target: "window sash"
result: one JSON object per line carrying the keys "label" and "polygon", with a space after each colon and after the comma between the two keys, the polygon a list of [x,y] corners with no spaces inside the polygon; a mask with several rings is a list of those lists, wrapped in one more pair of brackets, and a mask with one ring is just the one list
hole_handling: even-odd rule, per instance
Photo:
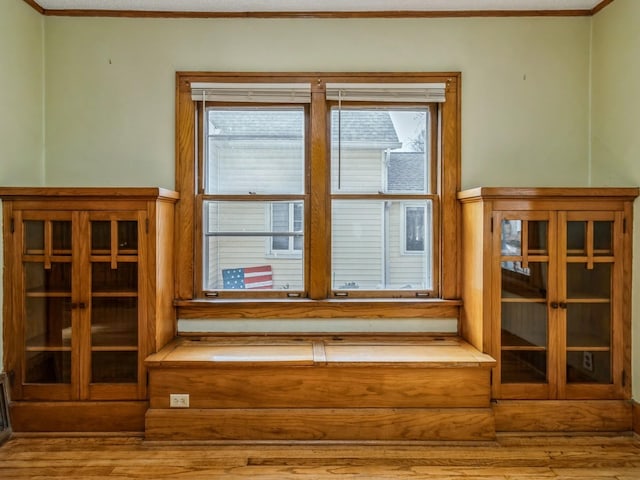
{"label": "window sash", "polygon": [[[188,73],[178,72],[176,140],[178,158],[176,175],[177,189],[182,196],[178,207],[179,233],[176,247],[179,260],[176,286],[178,305],[188,306],[183,302],[194,295],[202,296],[201,288],[191,281],[196,278],[190,275],[189,260],[193,255],[200,256],[201,248],[188,239],[203,237],[191,234],[182,221],[189,218],[198,218],[197,212],[204,199],[200,189],[190,194],[190,185],[198,184],[202,174],[188,165],[200,150],[190,147],[189,138],[189,124],[194,125],[195,109],[186,101],[193,102],[189,85],[202,79],[224,82],[229,78],[238,79],[242,82],[270,82],[272,78],[277,80],[290,79],[309,81],[313,86],[311,109],[306,116],[313,121],[307,125],[309,158],[306,183],[315,183],[327,170],[323,164],[327,156],[326,133],[326,111],[327,107],[324,88],[327,83],[338,83],[354,77],[357,81],[383,80],[406,79],[430,78],[446,83],[446,107],[438,113],[438,143],[443,150],[442,171],[437,172],[438,195],[442,195],[443,218],[456,218],[451,213],[458,209],[456,195],[460,181],[459,161],[460,157],[459,117],[460,107],[460,73],[430,74],[417,73],[387,74],[359,73],[355,74],[300,74]],[[307,253],[316,252],[315,258],[305,268],[315,273],[312,277],[308,275],[310,299],[328,298],[331,294],[324,285],[328,286],[329,276],[323,282],[321,273],[326,267],[326,258],[321,252],[329,245],[318,232],[328,232],[322,225],[327,220],[327,211],[321,206],[328,202],[329,192],[322,193],[322,188],[327,188],[326,184],[319,190],[314,186],[313,196],[308,192],[302,196],[309,202],[304,208],[315,214],[305,238],[305,243],[310,243],[314,248]],[[457,222],[444,221],[444,231],[439,234],[444,239],[443,264],[455,264],[457,256],[456,248]],[[442,279],[441,298],[455,298],[457,288],[456,271],[449,271]],[[197,121],[194,135],[198,136]],[[285,195],[279,201],[289,196]]]}

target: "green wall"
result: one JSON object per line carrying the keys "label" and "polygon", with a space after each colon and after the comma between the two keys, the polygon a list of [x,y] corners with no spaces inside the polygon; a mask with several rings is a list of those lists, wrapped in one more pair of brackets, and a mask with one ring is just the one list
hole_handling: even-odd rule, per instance
{"label": "green wall", "polygon": [[[22,0],[2,0],[0,11],[0,185],[42,185],[44,180],[43,135],[44,131],[43,122],[43,18]],[[0,238],[0,265],[3,265],[2,241]],[[2,358],[2,342],[0,338],[0,358]],[[2,326],[2,315],[0,311],[0,331]],[[0,304],[2,304],[2,289],[0,289]],[[0,372],[5,367],[0,364]]]}
{"label": "green wall", "polygon": [[0,9],[0,185],[38,185],[44,183],[43,132],[43,17],[21,0],[3,0]]}
{"label": "green wall", "polygon": [[174,87],[176,70],[271,71],[461,71],[463,76],[463,187],[482,185],[585,185],[588,173],[588,86],[590,18],[339,19],[128,19],[47,17],[46,22],[46,133],[47,185],[174,185]]}
{"label": "green wall", "polygon": [[[594,184],[613,186],[640,186],[640,2],[636,0],[615,0],[612,4],[595,16],[593,24],[592,123],[592,172]],[[636,201],[635,205],[633,283],[633,383],[634,399],[640,399],[640,202]]]}

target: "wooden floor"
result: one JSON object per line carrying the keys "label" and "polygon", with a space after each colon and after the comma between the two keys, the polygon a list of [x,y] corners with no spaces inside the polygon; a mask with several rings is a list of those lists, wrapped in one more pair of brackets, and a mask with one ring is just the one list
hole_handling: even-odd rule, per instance
{"label": "wooden floor", "polygon": [[139,479],[250,479],[295,480],[352,479],[508,480],[519,479],[611,480],[640,480],[640,437],[530,437],[499,436],[498,442],[463,446],[424,445],[420,446],[346,445],[173,445],[145,443],[142,438],[129,437],[53,438],[13,438],[0,447],[0,479]]}

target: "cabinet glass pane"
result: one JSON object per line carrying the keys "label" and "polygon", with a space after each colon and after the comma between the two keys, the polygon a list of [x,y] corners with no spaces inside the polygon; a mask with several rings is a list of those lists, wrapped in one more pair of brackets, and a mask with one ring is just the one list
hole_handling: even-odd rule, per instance
{"label": "cabinet glass pane", "polygon": [[71,254],[72,243],[71,236],[71,221],[52,221],[52,239],[53,255],[65,255],[70,256]]}
{"label": "cabinet glass pane", "polygon": [[528,248],[526,253],[530,255],[546,255],[548,251],[548,238],[547,229],[548,225],[547,221],[503,220],[501,228],[501,254],[504,256],[520,256],[523,254],[522,249],[522,243],[523,227],[526,223],[527,233],[527,242]]}
{"label": "cabinet glass pane", "polygon": [[[45,244],[45,221],[39,220],[30,220],[24,222],[24,238],[25,254],[34,255],[40,255],[44,254]],[[71,234],[71,221],[51,221],[52,234],[51,243],[53,255],[64,256],[70,256],[72,247]]]}
{"label": "cabinet glass pane", "polygon": [[111,221],[91,221],[91,249],[93,254],[102,253],[106,253],[110,252],[111,246]]}
{"label": "cabinet glass pane", "polygon": [[91,311],[92,323],[92,346],[137,346],[138,342],[138,321],[137,298],[93,298]]}
{"label": "cabinet glass pane", "polygon": [[509,346],[526,347],[546,347],[547,343],[547,311],[546,304],[540,303],[506,303],[502,302],[502,307],[501,334],[503,347]]}
{"label": "cabinet glass pane", "polygon": [[567,347],[610,347],[611,337],[611,308],[609,303],[600,304],[588,303],[569,303],[567,306]]}
{"label": "cabinet glass pane", "polygon": [[613,222],[607,221],[594,221],[594,255],[601,256],[613,255]]}
{"label": "cabinet glass pane", "polygon": [[569,221],[567,224],[567,255],[582,256],[586,255],[586,235],[587,221]]}
{"label": "cabinet glass pane", "polygon": [[98,352],[92,352],[92,383],[137,383],[137,376],[138,357],[137,352],[103,351]]}
{"label": "cabinet glass pane", "polygon": [[25,343],[29,347],[59,347],[64,346],[69,347],[71,344],[71,303],[70,298],[52,297],[47,298],[43,297],[26,297]]}
{"label": "cabinet glass pane", "polygon": [[71,371],[71,351],[31,351],[26,353],[25,364],[25,383],[63,384],[70,383]]}
{"label": "cabinet glass pane", "polygon": [[587,383],[608,384],[612,384],[611,361],[611,356],[609,351],[569,351],[567,354],[567,383]]}
{"label": "cabinet glass pane", "polygon": [[92,290],[94,293],[103,292],[137,292],[138,286],[138,267],[137,263],[131,262],[119,262],[116,269],[112,269],[110,263],[102,262],[96,262],[92,264]]}
{"label": "cabinet glass pane", "polygon": [[501,360],[501,379],[502,383],[546,383],[547,359],[546,352],[536,351],[502,351]]}
{"label": "cabinet glass pane", "polygon": [[[571,221],[567,223],[567,252],[569,256],[583,256],[587,255],[588,233],[588,221]],[[594,250],[593,254],[596,256],[608,256],[613,255],[613,222],[609,221],[593,221],[593,246]]]}
{"label": "cabinet glass pane", "polygon": [[586,264],[578,263],[569,263],[567,266],[567,299],[611,299],[612,264],[608,263],[595,263],[592,269],[588,269]]}
{"label": "cabinet glass pane", "polygon": [[135,253],[138,247],[138,236],[137,221],[118,221],[118,249],[120,253],[130,252]]}
{"label": "cabinet glass pane", "polygon": [[44,263],[36,263],[28,262],[24,264],[25,284],[26,293],[51,293],[56,292],[71,293],[71,263],[52,263],[50,269],[45,269]]}
{"label": "cabinet glass pane", "polygon": [[546,263],[530,262],[528,268],[522,268],[521,262],[501,262],[502,282],[502,298],[512,298],[517,297],[535,299],[544,299],[547,295],[548,267]]}
{"label": "cabinet glass pane", "polygon": [[25,254],[42,254],[44,251],[44,221],[24,221],[24,238]]}
{"label": "cabinet glass pane", "polygon": [[[111,250],[111,235],[112,221],[91,221],[91,245],[92,253],[97,254],[108,254]],[[116,223],[118,244],[117,249],[120,254],[135,253],[138,247],[138,233],[136,221],[117,221]]]}

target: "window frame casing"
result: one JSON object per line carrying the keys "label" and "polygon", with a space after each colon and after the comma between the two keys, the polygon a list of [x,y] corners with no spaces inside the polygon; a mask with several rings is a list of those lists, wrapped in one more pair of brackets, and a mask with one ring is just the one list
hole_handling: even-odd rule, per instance
{"label": "window frame casing", "polygon": [[[409,300],[401,302],[396,299],[381,300],[394,305],[394,313],[378,312],[377,317],[405,315],[409,317],[456,316],[460,302],[459,269],[459,207],[455,196],[460,187],[460,73],[392,73],[388,74],[368,73],[237,73],[177,72],[176,77],[176,188],[182,195],[177,209],[176,250],[176,302],[180,319],[192,315],[217,317],[209,309],[211,302],[204,300],[197,286],[196,240],[201,237],[196,216],[202,211],[196,192],[198,173],[193,161],[196,156],[196,107],[191,97],[190,86],[192,82],[214,81],[227,82],[310,82],[312,91],[309,117],[312,127],[308,133],[309,143],[307,182],[315,178],[325,178],[323,189],[307,192],[308,201],[305,205],[305,217],[313,210],[314,216],[310,221],[309,231],[305,233],[305,251],[310,253],[305,272],[308,286],[307,301],[314,302],[331,301],[330,274],[326,259],[329,254],[330,235],[320,236],[317,232],[328,232],[328,217],[330,196],[327,129],[328,121],[328,109],[324,86],[330,82],[446,82],[446,100],[438,111],[438,143],[441,157],[437,180],[440,197],[440,228],[438,242],[441,246],[439,263],[448,267],[433,273],[438,277],[439,289],[438,298]],[[362,305],[351,304],[346,311],[324,313],[328,317],[369,315],[371,299],[362,299]],[[294,318],[317,317],[317,313],[291,306]],[[266,314],[260,301],[254,299],[255,311],[250,316],[256,318]],[[288,315],[285,308],[278,313],[284,318]],[[290,300],[283,300],[280,305],[289,305]]]}

